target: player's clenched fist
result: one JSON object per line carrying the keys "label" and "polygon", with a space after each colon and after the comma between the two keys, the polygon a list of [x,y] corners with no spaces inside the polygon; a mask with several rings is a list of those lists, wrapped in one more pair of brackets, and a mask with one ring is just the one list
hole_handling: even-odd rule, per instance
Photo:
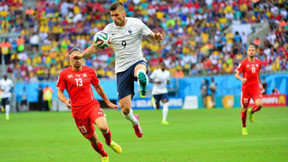
{"label": "player's clenched fist", "polygon": [[107,103],[107,106],[114,109],[118,109],[118,105],[114,104],[110,102],[111,103]]}
{"label": "player's clenched fist", "polygon": [[68,101],[67,99],[65,103],[67,108],[70,109],[72,108],[71,104],[71,100],[69,98]]}

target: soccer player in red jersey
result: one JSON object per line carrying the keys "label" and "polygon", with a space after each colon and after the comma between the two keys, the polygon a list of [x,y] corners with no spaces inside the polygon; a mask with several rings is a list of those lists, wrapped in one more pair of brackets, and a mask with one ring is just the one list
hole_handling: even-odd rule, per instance
{"label": "soccer player in red jersey", "polygon": [[[95,133],[95,129],[94,125],[95,123],[102,133],[105,139],[106,144],[113,149],[116,153],[121,153],[122,151],[121,147],[118,144],[111,140],[111,133],[109,128],[107,124],[106,118],[104,113],[100,106],[99,102],[95,99],[92,90],[91,83],[97,92],[110,108],[118,109],[118,106],[110,102],[100,84],[95,71],[92,68],[82,65],[83,59],[77,60],[70,57],[71,66],[63,70],[59,75],[57,83],[58,93],[57,92],[58,97],[68,108],[72,110],[72,115],[78,128],[82,135],[90,141],[93,148],[101,155],[104,162],[109,161],[108,154],[104,151],[103,146],[97,137]],[[81,53],[81,50],[78,48],[72,48],[69,54],[74,54]],[[64,96],[63,92],[66,88],[70,99],[68,99]]]}
{"label": "soccer player in red jersey", "polygon": [[[241,117],[242,123],[242,135],[248,135],[246,124],[246,119],[248,106],[251,98],[255,101],[255,105],[253,108],[248,110],[249,115],[249,119],[251,123],[254,121],[254,116],[253,114],[261,109],[263,105],[262,98],[262,94],[261,92],[263,88],[261,81],[259,72],[260,72],[262,63],[259,59],[255,58],[256,53],[256,49],[254,45],[250,45],[248,48],[248,53],[247,51],[248,56],[246,59],[242,60],[238,67],[236,71],[235,77],[241,81],[242,81],[241,105],[242,107]],[[240,75],[242,72],[242,78]]]}

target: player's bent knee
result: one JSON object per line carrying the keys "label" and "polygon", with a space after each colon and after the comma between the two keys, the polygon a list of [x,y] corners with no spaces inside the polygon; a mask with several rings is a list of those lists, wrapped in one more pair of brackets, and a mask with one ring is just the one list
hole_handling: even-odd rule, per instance
{"label": "player's bent knee", "polygon": [[121,107],[122,113],[126,115],[129,114],[130,110],[130,108],[126,107]]}
{"label": "player's bent knee", "polygon": [[160,109],[160,104],[156,104],[156,109]]}
{"label": "player's bent knee", "polygon": [[122,113],[126,115],[129,114],[130,110],[130,107],[128,105],[130,104],[126,104],[120,103],[120,106]]}
{"label": "player's bent knee", "polygon": [[258,100],[260,101],[256,102],[256,106],[260,109],[261,109],[263,105],[263,101],[262,100]]}
{"label": "player's bent knee", "polygon": [[99,142],[95,134],[89,139],[89,140],[92,144],[97,145],[98,141]]}
{"label": "player's bent knee", "polygon": [[245,112],[247,111],[247,107],[242,107],[242,111]]}
{"label": "player's bent knee", "polygon": [[258,105],[257,103],[257,106],[260,110],[263,106],[263,103],[259,103]]}
{"label": "player's bent knee", "polygon": [[97,126],[100,131],[105,133],[108,132],[109,128],[106,122],[105,120],[105,122],[97,123]]}
{"label": "player's bent knee", "polygon": [[102,126],[98,128],[100,129],[100,131],[105,133],[108,132],[109,129],[108,126]]}

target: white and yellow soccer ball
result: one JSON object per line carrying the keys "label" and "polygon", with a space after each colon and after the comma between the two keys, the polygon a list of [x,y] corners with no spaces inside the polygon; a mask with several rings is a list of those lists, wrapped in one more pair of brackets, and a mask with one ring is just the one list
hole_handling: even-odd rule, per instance
{"label": "white and yellow soccer ball", "polygon": [[108,34],[108,33],[101,31],[97,32],[94,36],[93,41],[97,48],[105,49],[105,48],[109,47],[111,43],[111,39],[109,35]]}

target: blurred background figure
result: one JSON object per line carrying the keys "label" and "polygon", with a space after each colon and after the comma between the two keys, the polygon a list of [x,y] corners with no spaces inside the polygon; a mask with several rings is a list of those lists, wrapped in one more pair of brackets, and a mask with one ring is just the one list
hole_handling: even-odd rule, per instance
{"label": "blurred background figure", "polygon": [[5,65],[9,64],[11,55],[12,46],[10,42],[9,42],[7,38],[0,44],[1,52],[1,54],[4,55],[4,59]]}
{"label": "blurred background figure", "polygon": [[4,75],[3,79],[0,80],[0,88],[2,92],[1,93],[1,102],[2,108],[1,106],[1,111],[4,111],[5,109],[5,114],[6,120],[9,120],[10,118],[9,114],[10,112],[10,100],[12,95],[11,92],[13,89],[13,83],[11,79],[10,78],[9,80],[7,75]]}
{"label": "blurred background figure", "polygon": [[37,104],[40,110],[44,111],[43,96],[43,90],[41,85],[40,84],[37,90],[38,94],[38,104]]}
{"label": "blurred background figure", "polygon": [[265,78],[262,79],[262,83],[263,89],[262,90],[262,94],[265,94],[266,96],[267,92],[267,89],[268,85],[265,79]]}
{"label": "blurred background figure", "polygon": [[272,89],[272,94],[275,95],[280,95],[280,93],[278,89],[276,88],[278,87],[274,87],[273,91]]}
{"label": "blurred background figure", "polygon": [[183,72],[181,67],[176,67],[176,72],[174,73],[174,77],[177,78],[183,78],[184,76],[184,72]]}
{"label": "blurred background figure", "polygon": [[163,107],[163,113],[162,120],[161,124],[166,125],[168,125],[167,118],[169,108],[167,107],[169,106],[168,103],[169,99],[168,98],[168,92],[167,85],[170,84],[169,77],[170,79],[170,72],[166,70],[166,67],[164,63],[160,63],[160,68],[157,69],[153,71],[150,77],[150,83],[154,83],[153,84],[152,94],[155,101],[155,105],[156,109],[160,109],[160,101],[162,101]]}
{"label": "blurred background figure", "polygon": [[213,77],[211,77],[211,82],[209,87],[211,94],[211,98],[213,107],[215,107],[216,103],[215,100],[216,102],[215,97],[215,96],[217,88],[217,84],[215,82]]}
{"label": "blurred background figure", "polygon": [[25,111],[29,111],[29,108],[27,102],[27,95],[28,95],[25,87],[23,87],[23,89],[21,93],[21,97],[22,101],[20,103],[20,112]]}
{"label": "blurred background figure", "polygon": [[52,105],[52,101],[53,89],[47,85],[43,90],[43,94],[44,106],[44,111],[50,111]]}
{"label": "blurred background figure", "polygon": [[204,79],[202,82],[202,84],[200,88],[201,92],[202,99],[203,107],[207,107],[207,99],[208,91],[209,83],[207,79]]}

